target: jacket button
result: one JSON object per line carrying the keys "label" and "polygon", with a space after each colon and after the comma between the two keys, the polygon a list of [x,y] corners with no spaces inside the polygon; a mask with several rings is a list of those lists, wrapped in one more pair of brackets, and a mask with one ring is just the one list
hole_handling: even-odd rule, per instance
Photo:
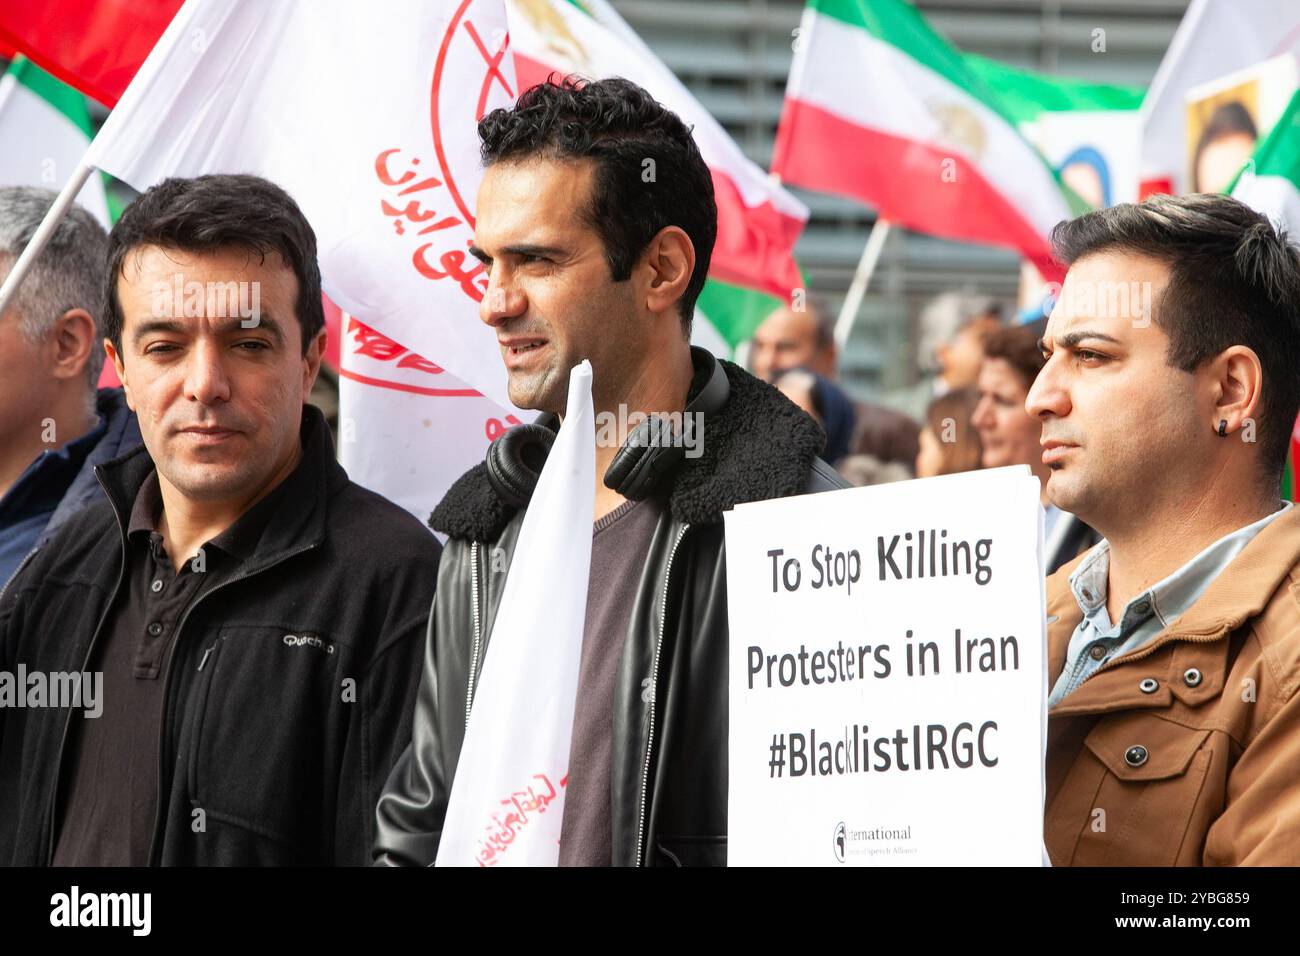
{"label": "jacket button", "polygon": [[1143,693],[1150,694],[1155,693],[1157,690],[1159,685],[1157,680],[1153,678],[1147,678],[1140,681],[1139,688]]}
{"label": "jacket button", "polygon": [[154,622],[148,625],[148,633],[152,636],[156,637],[162,633],[163,627],[159,622]]}
{"label": "jacket button", "polygon": [[1099,661],[1105,656],[1106,650],[1102,644],[1096,643],[1089,649],[1088,653],[1092,660]]}
{"label": "jacket button", "polygon": [[155,594],[161,591],[164,585],[162,579],[155,579],[151,585],[151,589]]}
{"label": "jacket button", "polygon": [[1197,687],[1202,681],[1202,675],[1199,669],[1193,667],[1186,670],[1183,676],[1185,682],[1188,687]]}
{"label": "jacket button", "polygon": [[1148,760],[1149,753],[1146,747],[1139,745],[1135,745],[1126,750],[1124,757],[1126,763],[1132,767],[1138,767],[1144,764]]}

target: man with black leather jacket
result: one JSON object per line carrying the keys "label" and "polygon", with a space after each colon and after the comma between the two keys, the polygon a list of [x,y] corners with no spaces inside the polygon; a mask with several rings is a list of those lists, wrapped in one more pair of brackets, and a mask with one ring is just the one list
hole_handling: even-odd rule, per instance
{"label": "man with black leather jacket", "polygon": [[[514,404],[547,412],[539,424],[515,428],[492,445],[487,460],[457,481],[429,521],[448,537],[429,626],[411,743],[395,765],[377,808],[376,862],[393,865],[429,865],[436,858],[446,807],[484,659],[533,486],[566,403],[569,370],[585,357],[592,364],[597,476],[591,567],[559,856],[560,865],[725,864],[727,826],[727,613],[723,513],[741,503],[844,486],[818,456],[825,438],[818,425],[769,385],[689,344],[690,318],[710,263],[717,218],[710,175],[686,126],[625,79],[580,84],[546,82],[524,93],[512,109],[494,111],[479,124],[485,173],[478,196],[475,254],[490,276],[480,315],[498,335]],[[628,435],[602,424],[631,422],[655,414]]]}

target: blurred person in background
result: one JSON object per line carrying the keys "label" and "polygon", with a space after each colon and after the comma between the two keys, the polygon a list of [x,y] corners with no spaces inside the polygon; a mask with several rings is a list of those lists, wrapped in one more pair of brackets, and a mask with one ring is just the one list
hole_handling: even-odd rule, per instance
{"label": "blurred person in background", "polygon": [[[780,373],[802,368],[820,377],[816,390],[821,408],[839,407],[842,403],[831,393],[836,391],[853,410],[846,451],[839,456],[865,454],[884,462],[898,462],[910,469],[916,457],[919,426],[910,417],[879,404],[853,401],[838,383],[838,351],[834,337],[835,317],[821,296],[809,294],[801,311],[785,305],[770,314],[754,333],[748,358],[754,375],[775,384]],[[798,386],[790,382],[788,395],[799,404],[798,394],[812,396],[807,381]],[[833,463],[835,450],[829,443],[824,458]],[[820,418],[830,437],[836,425]]]}
{"label": "blurred person in background", "polygon": [[898,462],[882,462],[870,455],[851,455],[841,461],[837,469],[842,477],[854,487],[871,486],[909,480],[913,477],[910,469]]}
{"label": "blurred person in background", "polygon": [[[80,206],[71,206],[0,320],[0,523],[0,586],[74,514],[102,494],[93,468],[140,444],[140,429],[120,389],[96,389],[104,360],[100,283],[108,235],[92,215]],[[0,280],[7,276],[57,196],[52,191],[28,187],[0,187]]]}
{"label": "blurred person in background", "polygon": [[975,385],[984,355],[983,344],[986,337],[1002,325],[1002,311],[996,300],[990,297],[963,292],[945,292],[931,300],[921,312],[918,352],[923,361],[933,361],[925,370],[935,373],[934,394],[942,394]]}
{"label": "blurred person in background", "polygon": [[808,295],[805,302],[806,308],[798,311],[789,305],[783,305],[769,315],[755,331],[751,342],[749,359],[752,373],[766,381],[773,382],[776,373],[799,367],[805,368],[832,380],[837,376],[838,352],[834,337],[834,317],[819,296]]}
{"label": "blurred person in background", "polygon": [[1027,464],[1040,482],[1040,499],[1045,509],[1046,572],[1050,574],[1099,541],[1097,533],[1077,518],[1052,504],[1046,496],[1046,487],[1051,470],[1042,460],[1040,421],[1026,412],[1025,401],[1045,360],[1038,343],[1044,327],[1040,322],[1027,325],[1010,326],[993,331],[984,341],[985,356],[978,375],[978,400],[971,420],[981,439],[983,468]]}
{"label": "blurred person in background", "polygon": [[848,455],[855,422],[855,410],[849,398],[828,379],[805,368],[797,368],[776,374],[774,385],[794,403],[818,421],[826,435],[826,444],[821,457],[834,466]]}
{"label": "blurred person in background", "polygon": [[974,471],[981,467],[983,451],[979,432],[971,422],[979,398],[973,389],[963,389],[937,397],[931,402],[920,436],[920,448],[916,459],[915,474],[920,478]]}

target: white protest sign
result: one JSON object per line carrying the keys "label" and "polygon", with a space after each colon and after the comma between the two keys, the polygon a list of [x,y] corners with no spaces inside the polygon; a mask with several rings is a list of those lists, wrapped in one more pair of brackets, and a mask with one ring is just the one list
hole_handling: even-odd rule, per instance
{"label": "white protest sign", "polygon": [[1045,600],[1039,484],[1023,466],[741,505],[725,517],[729,624],[729,865],[1041,865],[1045,727]]}

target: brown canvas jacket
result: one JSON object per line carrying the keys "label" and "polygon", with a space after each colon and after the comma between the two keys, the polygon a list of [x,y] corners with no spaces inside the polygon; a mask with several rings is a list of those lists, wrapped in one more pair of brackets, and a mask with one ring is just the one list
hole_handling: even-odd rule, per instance
{"label": "brown canvas jacket", "polygon": [[[1053,865],[1161,866],[1168,865],[1300,865],[1300,578],[1300,509],[1299,505],[1272,521],[1234,560],[1193,606],[1145,645],[1106,664],[1050,712],[1046,772],[1045,843]],[[1053,574],[1047,582],[1049,688],[1063,670],[1069,638],[1083,616],[1067,584],[1082,555]]]}

